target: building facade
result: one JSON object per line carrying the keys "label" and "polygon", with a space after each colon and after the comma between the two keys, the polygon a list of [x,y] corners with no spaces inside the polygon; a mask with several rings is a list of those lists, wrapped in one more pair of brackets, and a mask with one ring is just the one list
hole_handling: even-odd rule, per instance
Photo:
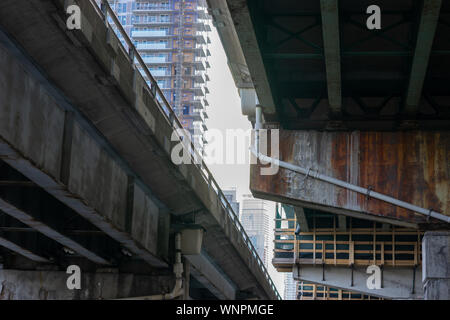
{"label": "building facade", "polygon": [[231,187],[233,188],[228,188],[223,190],[223,192],[225,196],[230,204],[233,210],[238,217],[240,216],[240,204],[237,200],[237,191],[235,187]]}
{"label": "building facade", "polygon": [[269,220],[268,205],[266,201],[254,198],[250,195],[243,195],[241,218],[241,223],[248,235],[265,266],[268,267],[269,257]]}
{"label": "building facade", "polygon": [[[204,133],[207,129],[205,122],[207,115],[206,108],[208,104],[206,96],[209,92],[207,85],[209,78],[207,72],[210,66],[208,60],[210,53],[208,47],[210,43],[209,32],[211,31],[210,20],[205,0],[109,0],[110,5],[117,15],[122,25],[132,40],[144,61],[163,92],[167,100],[173,108],[184,128],[190,131],[193,142],[203,154],[205,141]],[[148,81],[146,75],[141,72],[144,78]]]}
{"label": "building facade", "polygon": [[293,277],[292,273],[285,273],[284,276],[284,300],[297,300],[297,281],[294,280]]}

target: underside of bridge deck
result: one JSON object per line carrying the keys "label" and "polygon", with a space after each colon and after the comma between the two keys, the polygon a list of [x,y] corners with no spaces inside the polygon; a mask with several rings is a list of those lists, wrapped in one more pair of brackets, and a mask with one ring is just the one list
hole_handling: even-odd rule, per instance
{"label": "underside of bridge deck", "polygon": [[[448,84],[450,80],[450,46],[447,37],[450,26],[450,2],[438,0],[361,1],[357,0],[274,1],[240,0],[227,0],[229,11],[245,56],[249,72],[267,120],[278,122],[283,129],[353,130],[446,129],[450,128],[450,102]],[[375,4],[381,8],[381,30],[369,30],[366,25],[368,7]]]}
{"label": "underside of bridge deck", "polygon": [[[450,169],[448,160],[450,156],[450,43],[447,38],[450,27],[450,2],[440,0],[314,0],[308,1],[272,0],[208,0],[221,39],[224,44],[234,79],[242,94],[242,110],[258,131],[262,122],[266,129],[279,129],[279,141],[272,142],[266,156],[283,161],[274,175],[263,175],[260,163],[251,167],[250,188],[254,196],[294,206],[298,212],[337,214],[340,222],[351,217],[420,230],[449,229],[450,203]],[[298,280],[339,287],[338,282],[320,282],[321,274],[315,267],[302,266],[300,262]],[[381,27],[373,29],[366,22],[374,14],[373,5],[378,8]],[[391,203],[370,197],[372,190],[392,198]],[[334,265],[329,277],[341,280],[346,277]],[[311,228],[303,216],[299,214],[299,228]],[[440,212],[442,222],[430,217],[431,212]],[[416,205],[415,211],[400,206],[405,203]],[[274,265],[282,269],[282,261],[274,259]],[[286,272],[296,263],[289,259]],[[449,262],[442,262],[439,268],[445,269]],[[264,115],[257,119],[259,107]],[[406,288],[400,296],[409,296]]]}
{"label": "underside of bridge deck", "polygon": [[[65,24],[67,0],[46,1],[6,0],[0,3],[0,272],[0,283],[7,283],[0,292],[9,292],[7,298],[31,298],[18,291],[25,290],[40,277],[39,270],[64,271],[69,264],[78,264],[88,275],[87,279],[94,279],[97,273],[121,273],[123,277],[105,276],[105,282],[111,289],[109,299],[166,293],[173,289],[174,237],[181,225],[194,225],[207,231],[204,236],[201,256],[192,259],[192,298],[245,298],[276,299],[280,296],[222,192],[206,166],[192,163],[176,165],[171,161],[171,150],[180,142],[170,140],[177,123],[161,105],[163,100],[146,82],[94,1],[76,1],[82,12],[81,30],[68,31]],[[59,272],[46,279],[46,291],[64,290],[47,298],[92,298],[97,296],[73,296],[64,292],[65,282],[52,283],[64,279]],[[143,287],[129,286],[127,290],[115,290],[118,281],[139,282],[138,275],[143,275]],[[161,282],[147,283],[160,275]],[[24,285],[13,286],[20,278]],[[16,270],[23,270],[23,276],[17,275]],[[33,298],[37,298],[35,291],[29,291]]]}
{"label": "underside of bridge deck", "polygon": [[[450,127],[450,43],[447,38],[450,18],[450,3],[439,0],[364,1],[348,0],[281,1],[227,0],[225,5],[220,1],[210,0],[211,10],[227,52],[236,83],[241,89],[254,88],[258,101],[262,108],[266,128],[280,128],[280,141],[273,147],[278,148],[280,160],[369,190],[373,190],[412,204],[448,215],[450,194],[448,161],[450,150],[448,131]],[[448,224],[440,224],[409,211],[352,191],[310,178],[282,167],[276,175],[261,175],[260,166],[253,166],[251,173],[251,190],[255,196],[299,206],[373,219],[379,218],[390,223],[426,228],[446,228]],[[380,7],[381,29],[370,30],[365,23],[370,15],[366,10],[371,4]],[[254,114],[248,117],[254,121]]]}

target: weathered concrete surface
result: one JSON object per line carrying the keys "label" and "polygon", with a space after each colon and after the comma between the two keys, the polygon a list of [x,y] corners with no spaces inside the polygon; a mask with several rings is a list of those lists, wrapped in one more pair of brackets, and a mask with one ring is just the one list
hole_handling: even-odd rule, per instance
{"label": "weathered concrete surface", "polygon": [[[40,82],[29,74],[11,53],[4,47],[0,46],[0,64],[2,68],[0,75],[1,94],[0,99],[0,157],[21,171],[27,170],[34,180],[48,191],[54,194],[78,212],[83,211],[84,215],[101,229],[118,239],[134,252],[141,251],[132,243],[136,238],[147,253],[140,252],[142,256],[150,254],[155,257],[147,256],[146,260],[157,266],[165,266],[165,262],[157,258],[158,217],[161,211],[154,204],[143,214],[138,212],[139,206],[148,206],[147,202],[152,202],[148,195],[142,195],[143,191],[137,186],[135,205],[133,215],[139,216],[141,230],[134,230],[136,237],[125,235],[127,192],[127,174],[114,158],[104,150],[94,138],[84,131],[78,122],[72,125],[73,134],[71,141],[64,141],[64,127],[69,125],[64,110]],[[64,154],[70,164],[66,181],[66,189],[60,181],[63,163],[63,149],[68,143],[72,152]],[[142,236],[139,232],[145,232],[147,239]],[[153,220],[152,224],[148,225],[147,219]],[[20,157],[24,160],[20,163]]]}
{"label": "weathered concrete surface", "polygon": [[[280,156],[281,160],[306,168],[317,170],[322,174],[366,188],[370,187],[376,191],[407,202],[445,214],[450,214],[450,168],[447,163],[450,156],[450,134],[446,132],[342,132],[293,131],[280,130]],[[258,166],[253,166],[251,173],[251,191],[260,197],[300,206],[343,214],[356,215],[364,219],[376,219],[402,225],[429,228],[436,228],[439,223],[431,219],[432,225],[427,224],[426,217],[376,199],[368,199],[364,195],[310,178],[305,180],[305,176],[282,168],[274,176],[260,176]]]}
{"label": "weathered concrete surface", "polygon": [[423,260],[422,264],[423,272],[423,278],[422,278],[426,300],[450,300],[450,231],[432,231],[430,232],[426,232],[423,239]]}
{"label": "weathered concrete surface", "polygon": [[384,267],[383,272],[381,289],[368,289],[367,284],[367,280],[371,274],[366,274],[366,267],[353,267],[353,276],[351,267],[329,266],[325,266],[325,270],[319,265],[301,265],[293,267],[293,276],[295,280],[305,281],[346,290],[359,292],[370,295],[391,299],[423,299],[423,292],[420,280],[422,274],[420,268],[416,268],[415,274],[412,267]]}
{"label": "weathered concrete surface", "polygon": [[191,274],[195,276],[198,281],[205,285],[205,287],[220,299],[229,300],[234,300],[236,297],[236,288],[225,278],[209,260],[208,258],[201,254],[199,255],[186,255],[185,258],[190,262],[191,268]]}
{"label": "weathered concrete surface", "polygon": [[116,273],[81,273],[81,289],[69,290],[67,287],[67,280],[70,275],[61,271],[34,271],[0,270],[0,300],[81,300],[104,299],[112,299],[133,297],[157,294],[164,292],[170,292],[175,284],[174,276],[170,275],[164,275],[152,276]]}
{"label": "weathered concrete surface", "polygon": [[[6,162],[113,237],[132,247],[139,255],[155,249],[153,229],[155,218],[151,212],[156,201],[176,216],[203,210],[195,218],[208,232],[204,240],[204,248],[241,291],[248,291],[261,298],[274,298],[275,296],[266,276],[248,247],[248,239],[244,240],[236,223],[223,206],[223,202],[205,179],[205,171],[194,165],[173,165],[170,160],[170,152],[177,141],[170,141],[173,129],[169,121],[147,88],[139,72],[135,72],[126,54],[119,45],[116,37],[111,34],[107,43],[107,29],[98,13],[89,1],[77,1],[83,14],[82,31],[66,32],[64,21],[63,1],[46,2],[12,1],[7,0],[0,3],[0,24],[23,48],[27,55],[44,73],[39,80],[52,88],[46,89],[53,106],[64,109],[59,119],[68,119],[67,110],[76,114],[73,129],[61,129],[59,134],[50,133],[56,140],[52,157],[56,158],[50,170],[48,165],[36,165],[38,156],[28,153],[28,148],[16,150],[14,141],[2,136],[2,155]],[[147,194],[149,199],[138,205],[130,205],[126,195],[134,194],[134,200],[142,198],[136,188]],[[130,225],[129,207],[136,217],[145,212],[147,223]],[[28,141],[31,137],[15,131],[15,127],[9,124],[12,134]],[[69,159],[62,157],[61,144],[72,151]],[[130,176],[137,181],[133,187],[124,187],[130,180]],[[33,124],[39,130],[45,123],[36,120]],[[32,66],[20,73],[36,73]],[[10,123],[16,121],[8,116],[0,120]],[[110,194],[100,194],[102,189],[109,189]],[[111,211],[110,201],[114,201],[116,207]],[[100,187],[96,189],[91,186],[94,181]],[[15,106],[20,117],[21,107]],[[151,224],[152,229],[141,232]],[[112,183],[121,185],[110,188]],[[66,174],[60,175],[61,170]]]}

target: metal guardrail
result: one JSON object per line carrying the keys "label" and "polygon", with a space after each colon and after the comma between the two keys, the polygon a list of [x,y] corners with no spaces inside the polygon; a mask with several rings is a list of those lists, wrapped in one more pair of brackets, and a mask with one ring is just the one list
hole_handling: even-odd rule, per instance
{"label": "metal guardrail", "polygon": [[[123,28],[115,13],[110,6],[107,0],[101,0],[100,9],[95,0],[90,0],[91,3],[102,18],[108,28],[111,28],[108,21],[108,17],[113,21],[114,25],[123,38],[128,48],[125,48],[119,40],[120,48],[128,55],[130,63],[137,67],[141,67],[151,84],[146,83],[155,99],[158,107],[171,125],[173,129],[184,129],[171,106],[166,99],[160,88],[148,69],[145,63],[126,32]],[[281,297],[268,272],[252,243],[240,222],[238,217],[232,208],[218,184],[204,162],[202,157],[198,152],[189,136],[182,139],[189,139],[189,151],[192,162],[200,172],[205,181],[215,192],[224,208],[233,222],[235,227],[243,237],[243,239],[255,260],[278,299],[281,300]],[[182,140],[181,136],[178,137]]]}

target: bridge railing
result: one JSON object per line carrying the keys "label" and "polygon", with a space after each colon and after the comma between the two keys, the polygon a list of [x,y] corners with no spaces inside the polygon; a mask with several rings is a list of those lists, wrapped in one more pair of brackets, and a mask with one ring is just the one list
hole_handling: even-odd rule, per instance
{"label": "bridge railing", "polygon": [[[120,41],[120,48],[128,55],[130,63],[137,68],[141,67],[147,78],[147,83],[149,91],[155,99],[158,107],[171,125],[174,130],[178,134],[177,129],[185,130],[184,129],[171,105],[170,105],[156,81],[148,69],[145,63],[118,19],[114,11],[110,6],[107,0],[100,0],[100,8],[96,0],[90,0],[91,4],[95,7],[98,13],[102,18],[106,25],[111,30],[113,26],[110,25],[109,18],[114,25],[115,31],[121,35],[125,43],[125,45]],[[214,190],[220,201],[222,206],[228,214],[233,222],[235,227],[243,237],[244,241],[252,255],[278,299],[282,299],[265,266],[240,222],[238,217],[205,163],[202,156],[198,152],[194,144],[188,135],[183,137],[178,135],[180,140],[186,139],[190,140],[183,146],[189,145],[188,149],[192,162],[199,170],[206,183]]]}

